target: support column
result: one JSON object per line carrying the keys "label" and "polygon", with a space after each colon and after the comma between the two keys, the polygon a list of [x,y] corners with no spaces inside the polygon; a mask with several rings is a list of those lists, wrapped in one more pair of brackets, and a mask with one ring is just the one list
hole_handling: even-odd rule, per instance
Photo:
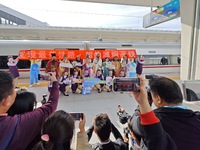
{"label": "support column", "polygon": [[200,78],[200,39],[199,41],[200,34],[200,30],[199,26],[200,22],[200,4],[199,0],[181,0],[181,21],[182,25],[181,42],[181,76],[180,76],[182,80],[199,80]]}

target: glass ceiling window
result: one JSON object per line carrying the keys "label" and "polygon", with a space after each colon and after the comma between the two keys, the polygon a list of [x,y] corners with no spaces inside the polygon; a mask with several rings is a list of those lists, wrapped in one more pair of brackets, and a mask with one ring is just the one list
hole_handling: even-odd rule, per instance
{"label": "glass ceiling window", "polygon": [[[143,29],[143,16],[150,12],[150,7],[127,6],[121,5],[106,4],[88,3],[67,1],[51,0],[18,0],[17,3],[13,0],[0,0],[1,4],[2,4],[13,9],[43,22],[47,22],[51,26],[70,27],[103,28],[109,28],[132,29]],[[147,29],[146,30],[152,29],[157,30],[170,30],[181,31],[181,25],[180,18],[177,19],[163,23]]]}

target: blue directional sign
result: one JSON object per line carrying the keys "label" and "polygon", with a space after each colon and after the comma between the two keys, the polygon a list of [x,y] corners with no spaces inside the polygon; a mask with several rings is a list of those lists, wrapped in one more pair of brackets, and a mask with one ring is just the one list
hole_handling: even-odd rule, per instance
{"label": "blue directional sign", "polygon": [[163,22],[174,19],[178,17],[180,17],[180,0],[172,0],[172,1],[162,6],[148,14],[143,17],[143,27],[146,28]]}

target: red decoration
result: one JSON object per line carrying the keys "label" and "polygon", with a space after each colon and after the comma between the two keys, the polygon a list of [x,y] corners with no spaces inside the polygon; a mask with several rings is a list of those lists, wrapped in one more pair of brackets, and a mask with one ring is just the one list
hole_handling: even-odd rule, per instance
{"label": "red decoration", "polygon": [[99,55],[101,56],[99,57],[104,59],[106,57],[112,58],[116,56],[120,58],[121,58],[126,54],[130,59],[130,57],[135,58],[137,57],[136,51],[135,49],[131,50],[97,50],[99,51],[93,50],[63,50],[39,49],[31,49],[29,50],[20,50],[19,55],[19,59],[22,60],[38,59],[47,60],[51,59],[51,54],[54,53],[56,54],[56,58],[59,60],[62,60],[65,54],[68,58],[70,60],[75,60],[78,55],[82,58],[80,59],[85,59],[87,54],[88,55],[89,55],[91,59],[94,59],[97,53],[101,54]]}

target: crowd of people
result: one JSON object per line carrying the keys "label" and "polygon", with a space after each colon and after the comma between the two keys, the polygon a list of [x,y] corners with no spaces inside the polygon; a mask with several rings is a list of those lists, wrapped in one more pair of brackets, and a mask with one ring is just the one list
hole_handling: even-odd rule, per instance
{"label": "crowd of people", "polygon": [[[128,117],[128,125],[133,145],[129,145],[129,140],[121,135],[118,129],[113,125],[107,113],[98,114],[93,118],[91,127],[86,132],[85,127],[86,117],[83,113],[83,117],[79,121],[79,131],[77,134],[77,141],[76,150],[128,150],[130,146],[132,149],[151,150],[198,150],[200,146],[200,112],[195,112],[182,105],[183,99],[181,91],[177,83],[174,81],[165,77],[158,77],[149,81],[149,86],[152,100],[157,109],[153,110],[149,102],[144,79],[139,76],[140,84],[136,87],[141,91],[137,92],[133,92],[134,98],[138,102],[138,106],[132,116]],[[31,149],[36,150],[70,150],[72,141],[74,134],[74,125],[75,121],[71,114],[61,110],[56,111],[59,98],[59,86],[55,72],[49,74],[53,86],[48,100],[45,104],[38,108],[35,107],[36,103],[36,98],[35,94],[23,89],[15,89],[14,81],[10,74],[6,72],[0,71],[0,136],[0,150],[13,150],[11,149],[21,150]],[[89,143],[93,132],[97,134],[99,141],[93,144]],[[112,141],[110,137],[111,132],[113,134],[116,140]],[[125,112],[124,108],[120,107],[120,111]]]}
{"label": "crowd of people", "polygon": [[[112,79],[115,77],[133,77],[140,76],[142,73],[142,69],[144,62],[144,56],[139,57],[137,60],[133,58],[128,58],[128,56],[124,55],[122,59],[121,59],[116,56],[112,59],[106,57],[103,61],[100,57],[100,55],[101,54],[97,53],[95,59],[91,60],[89,55],[86,56],[86,59],[82,60],[81,60],[80,56],[76,56],[76,60],[70,62],[65,54],[63,60],[59,61],[56,58],[56,54],[52,54],[52,59],[47,62],[46,68],[46,72],[56,72],[56,76],[59,82],[60,87],[60,91],[66,96],[69,96],[69,93],[82,93],[83,81],[86,78],[97,78],[102,81],[105,81],[105,83],[97,84],[93,86],[93,88],[98,90],[99,93],[104,90],[110,92],[112,87],[109,83],[112,83]],[[49,88],[50,90],[51,86],[51,84]]]}
{"label": "crowd of people", "polygon": [[[79,131],[77,134],[77,141],[76,150],[128,150],[130,146],[131,149],[152,150],[198,150],[200,147],[200,112],[195,112],[182,105],[183,97],[179,85],[174,81],[165,77],[159,77],[150,79],[149,83],[150,99],[148,96],[145,81],[141,76],[137,76],[140,80],[140,85],[137,85],[139,92],[133,92],[134,99],[139,105],[127,119],[128,126],[131,137],[131,142],[127,138],[122,136],[119,131],[114,125],[108,115],[105,113],[98,114],[93,118],[91,127],[86,131],[85,126],[87,116],[84,115],[79,121]],[[60,86],[66,76],[70,75],[72,70],[62,63],[63,68],[60,66],[61,62],[56,61],[53,55],[52,60],[47,63],[47,70],[51,83],[51,90],[48,101],[40,107],[36,108],[36,98],[35,94],[23,89],[15,89],[15,76],[6,72],[0,71],[0,145],[0,150],[31,150],[70,150],[74,134],[75,121],[70,114],[62,110],[56,111],[59,98],[59,91],[62,87],[65,91],[73,87],[66,86],[64,87]],[[89,59],[84,61],[87,63],[73,70],[73,76],[85,75],[88,76],[95,71],[98,76],[101,74],[103,69],[88,68]],[[114,75],[118,74],[123,76],[128,73],[128,69],[123,67],[123,72],[117,70],[114,67]],[[97,134],[99,141],[93,144],[89,143],[93,132]],[[151,107],[150,98],[157,108],[153,110]],[[118,107],[122,113],[126,113],[124,107]],[[113,142],[110,138],[111,132],[116,140]],[[64,75],[60,77],[60,70],[63,70]],[[116,66],[121,65],[120,62],[114,62]],[[113,71],[108,70],[108,74],[113,73]],[[73,91],[79,86],[78,82]],[[88,69],[78,68],[84,66]],[[129,62],[126,59],[122,62]],[[95,60],[96,64],[99,62]]]}

